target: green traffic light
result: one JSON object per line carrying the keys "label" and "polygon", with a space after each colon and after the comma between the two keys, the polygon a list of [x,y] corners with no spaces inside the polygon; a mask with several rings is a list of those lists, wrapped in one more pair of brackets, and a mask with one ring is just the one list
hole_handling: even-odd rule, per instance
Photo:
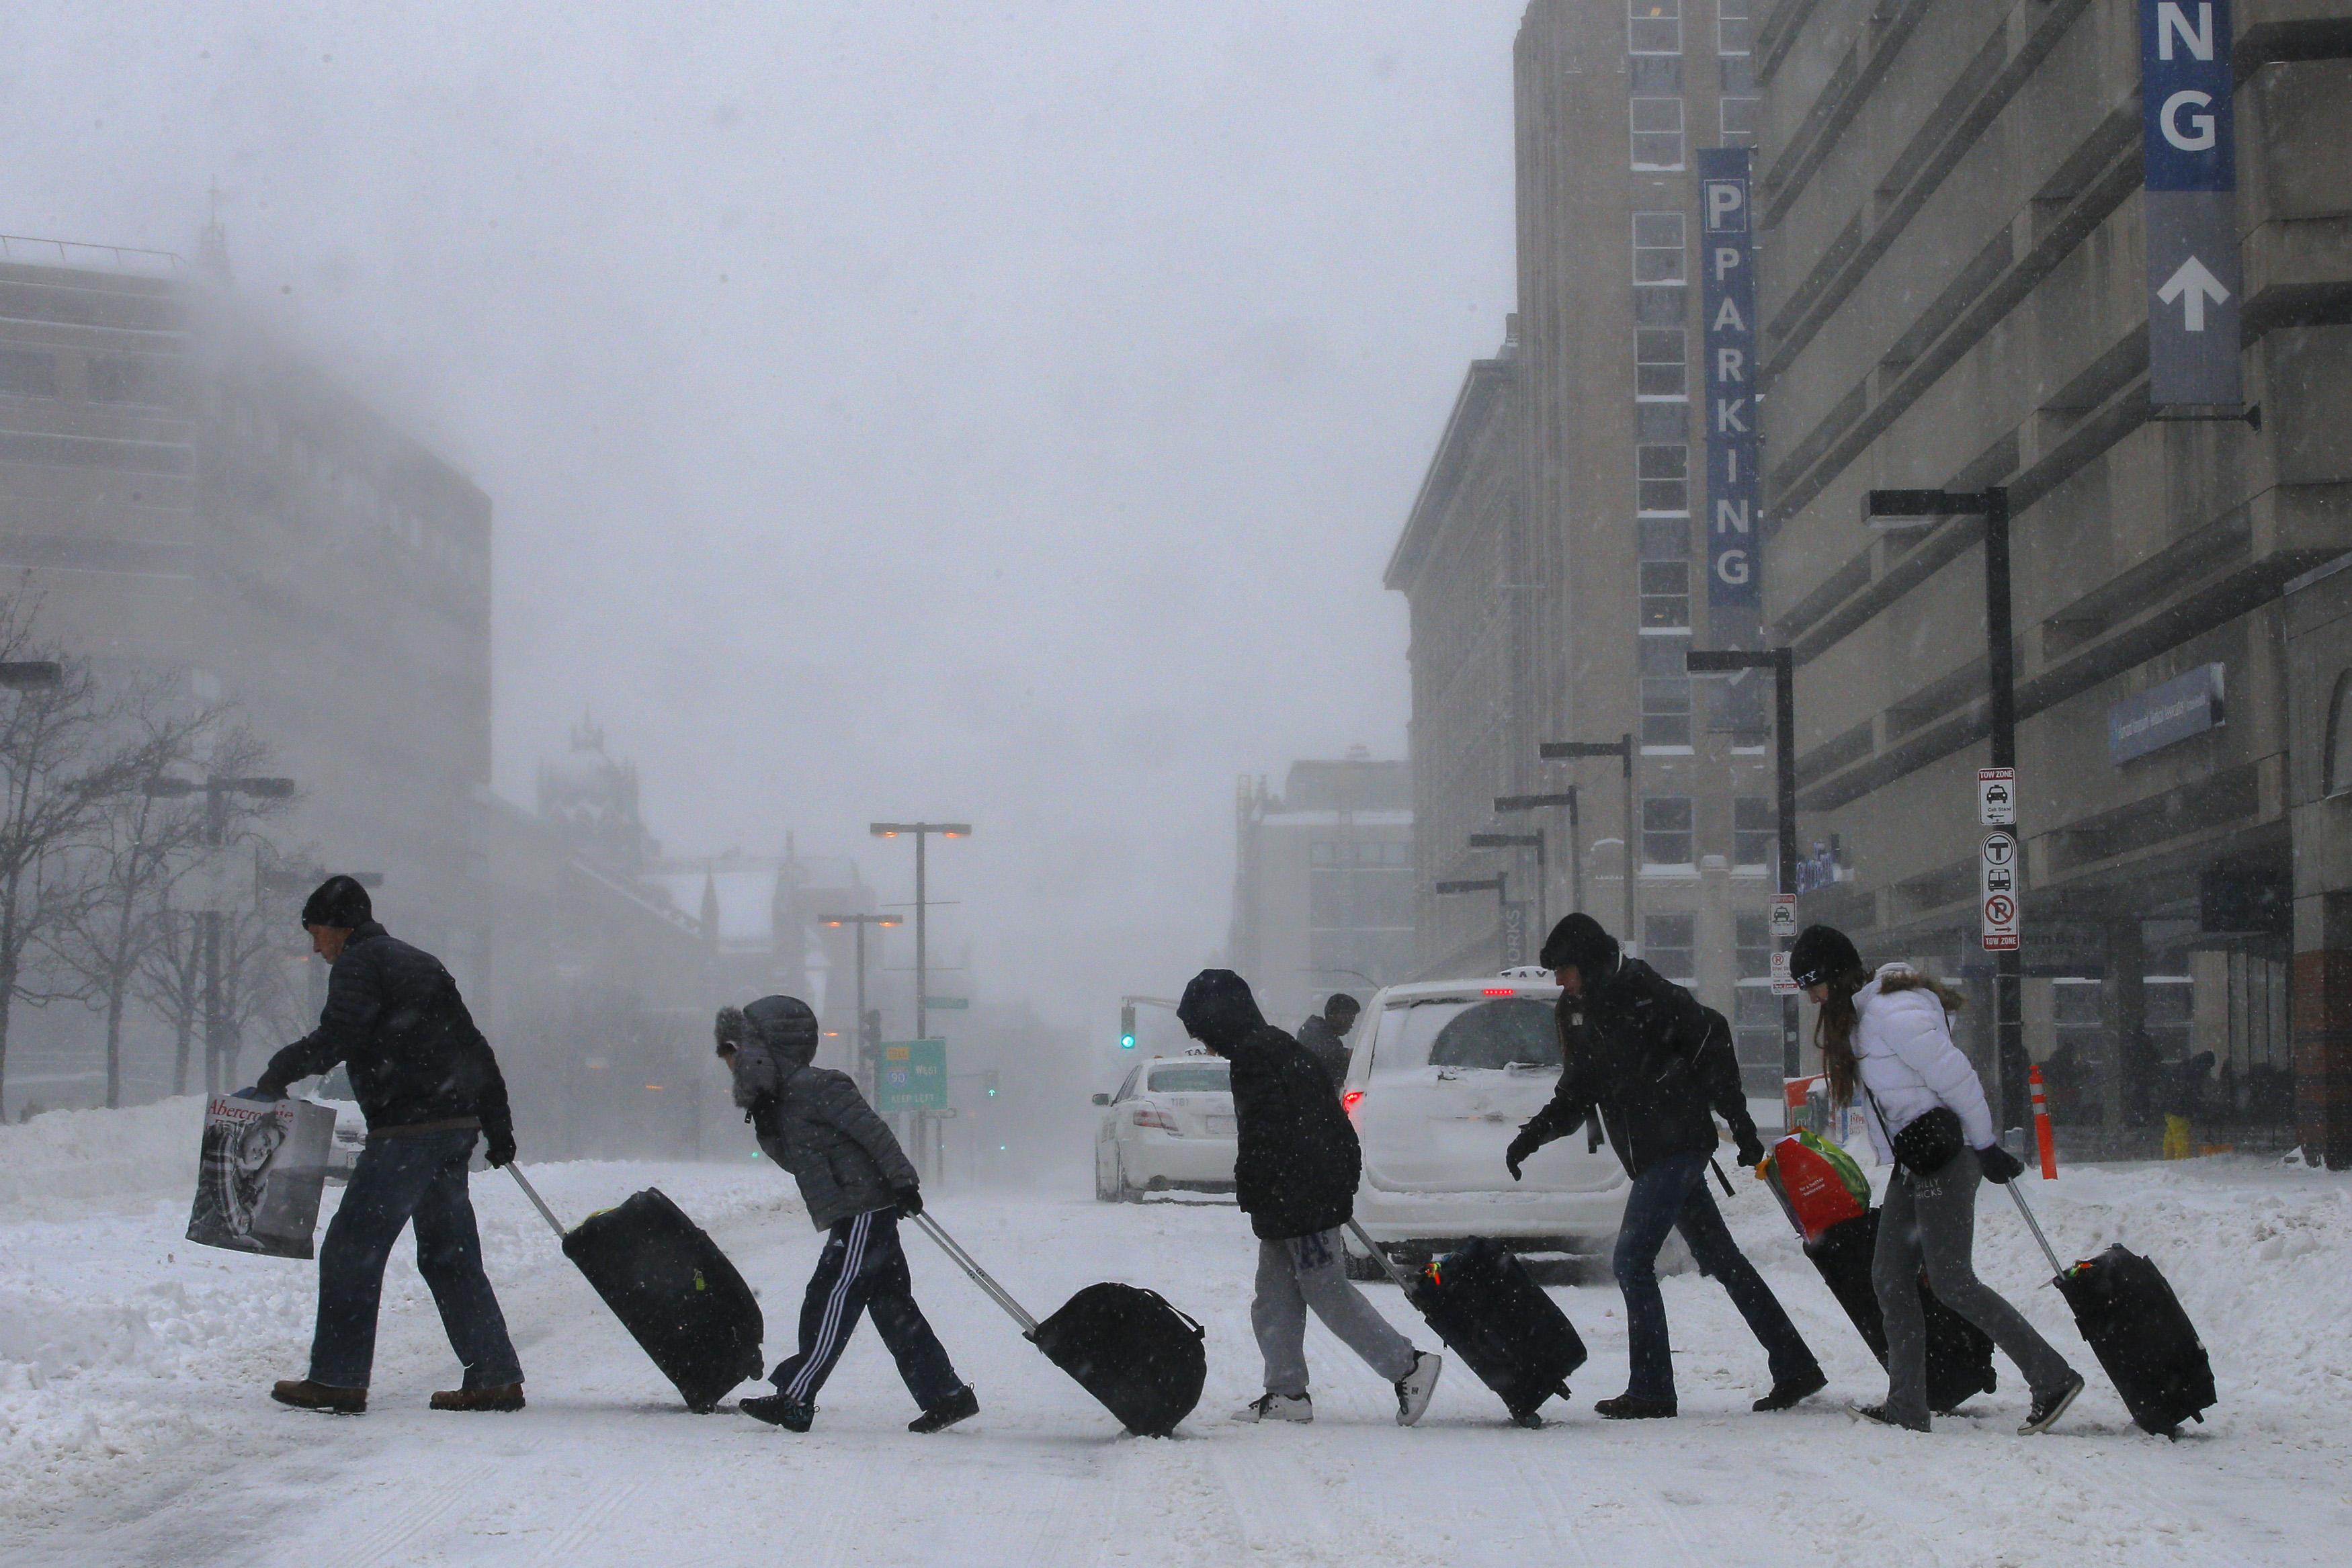
{"label": "green traffic light", "polygon": [[1132,1033],[1121,1036],[1120,1045],[1123,1050],[1132,1050],[1136,1044],[1136,1038]]}

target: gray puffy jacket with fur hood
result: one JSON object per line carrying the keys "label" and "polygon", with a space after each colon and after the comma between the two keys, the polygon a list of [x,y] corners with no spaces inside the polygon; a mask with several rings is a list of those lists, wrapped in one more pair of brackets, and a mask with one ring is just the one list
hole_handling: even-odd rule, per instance
{"label": "gray puffy jacket with fur hood", "polygon": [[747,1112],[763,1153],[796,1178],[813,1224],[822,1229],[859,1214],[895,1207],[895,1189],[917,1186],[917,1173],[895,1137],[845,1073],[810,1065],[818,1041],[817,1020],[804,1004],[789,997],[768,997],[740,1009],[721,1009],[716,1030],[722,1046],[732,1043],[733,1102]]}

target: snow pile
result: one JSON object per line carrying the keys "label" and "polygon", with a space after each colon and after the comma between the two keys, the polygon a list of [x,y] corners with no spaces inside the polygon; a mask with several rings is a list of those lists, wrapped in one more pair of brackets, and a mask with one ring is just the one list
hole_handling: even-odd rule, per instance
{"label": "snow pile", "polygon": [[131,1198],[193,1197],[194,1167],[206,1100],[193,1094],[123,1110],[55,1111],[18,1124],[0,1126],[0,1220],[62,1217]]}

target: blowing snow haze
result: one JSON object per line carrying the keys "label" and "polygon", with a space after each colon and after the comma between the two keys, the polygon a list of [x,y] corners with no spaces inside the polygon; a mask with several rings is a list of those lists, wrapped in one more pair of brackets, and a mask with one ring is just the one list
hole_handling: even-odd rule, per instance
{"label": "blowing snow haze", "polygon": [[1511,300],[1508,47],[1520,7],[1509,3],[587,6],[521,5],[16,6],[5,24],[0,230],[191,252],[215,182],[237,293],[290,348],[400,420],[487,491],[494,508],[495,781],[518,801],[584,710],[641,771],[646,821],[667,853],[848,853],[886,901],[908,897],[908,854],[866,838],[868,820],[922,815],[973,821],[975,840],[933,861],[942,963],[971,956],[985,991],[1104,1031],[1117,992],[1171,986],[1222,946],[1230,894],[1233,780],[1357,745],[1402,754],[1404,609],[1380,574],[1464,359],[1492,349]]}

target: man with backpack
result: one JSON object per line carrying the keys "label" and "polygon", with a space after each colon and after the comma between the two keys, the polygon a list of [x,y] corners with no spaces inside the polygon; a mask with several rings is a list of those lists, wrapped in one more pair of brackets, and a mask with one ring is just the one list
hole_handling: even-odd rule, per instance
{"label": "man with backpack", "polygon": [[742,1413],[798,1433],[811,1429],[817,1396],[862,1314],[870,1314],[920,1411],[909,1431],[934,1433],[978,1414],[976,1394],[961,1381],[914,1298],[897,1221],[923,1212],[918,1174],[893,1134],[845,1073],[811,1065],[821,1032],[815,1014],[799,998],[770,995],[741,1008],[720,1009],[715,1026],[718,1055],[731,1070],[734,1103],[744,1110],[764,1154],[796,1178],[812,1223],[829,1234],[804,1294],[797,1352],[771,1375],[777,1393],[740,1401]]}
{"label": "man with backpack", "polygon": [[1252,1322],[1265,1363],[1265,1392],[1240,1414],[1245,1421],[1312,1422],[1304,1340],[1307,1310],[1396,1388],[1399,1426],[1412,1426],[1424,1414],[1442,1369],[1442,1356],[1414,1349],[1346,1277],[1340,1228],[1350,1218],[1360,1171],[1360,1145],[1328,1074],[1290,1036],[1265,1023],[1245,981],[1229,969],[1206,969],[1186,985],[1177,1013],[1189,1035],[1231,1062],[1230,1077],[1236,1123],[1235,1196],[1260,1242]]}
{"label": "man with backpack", "polygon": [[1746,1103],[1727,1021],[1637,958],[1628,958],[1600,924],[1580,912],[1564,917],[1549,936],[1540,956],[1561,986],[1558,1017],[1565,1066],[1554,1097],[1516,1136],[1505,1157],[1515,1181],[1526,1158],[1596,1114],[1632,1180],[1612,1263],[1626,1305],[1630,1372],[1627,1392],[1594,1406],[1604,1418],[1670,1418],[1677,1414],[1667,1326],[1654,1261],[1669,1230],[1679,1230],[1701,1270],[1722,1284],[1769,1354],[1773,1387],[1752,1406],[1758,1412],[1789,1408],[1826,1385],[1826,1376],[1769,1288],[1735,1243],[1705,1183],[1718,1141],[1713,1117],[1719,1114],[1734,1134],[1741,1165],[1753,1168],[1765,1153]]}

